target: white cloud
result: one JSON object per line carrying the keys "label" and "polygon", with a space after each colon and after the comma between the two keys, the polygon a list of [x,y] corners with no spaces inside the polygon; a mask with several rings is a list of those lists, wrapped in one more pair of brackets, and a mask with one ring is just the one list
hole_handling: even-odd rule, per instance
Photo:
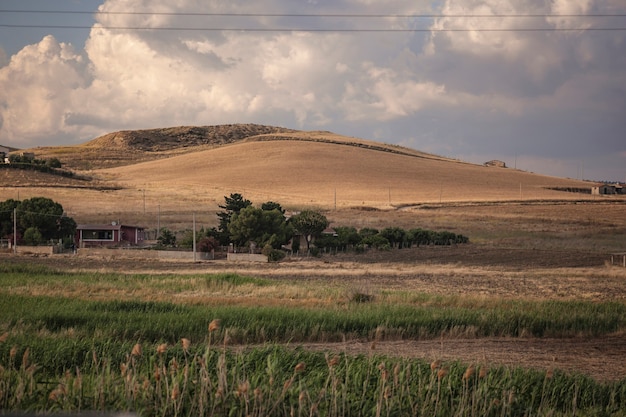
{"label": "white cloud", "polygon": [[[2,140],[11,144],[19,145],[22,140],[38,139],[47,134],[53,136],[68,129],[64,122],[64,114],[73,107],[73,94],[85,88],[89,82],[88,71],[84,56],[75,52],[72,46],[64,43],[59,43],[50,35],[37,44],[27,46],[11,58],[9,64],[0,69],[0,107],[2,114]],[[70,128],[69,133],[75,133],[75,130]]]}
{"label": "white cloud", "polygon": [[[521,32],[514,29],[533,27],[555,28],[601,25],[601,19],[561,18],[477,18],[468,15],[626,13],[622,0],[488,0],[442,1],[435,10],[417,9],[413,0],[397,0],[391,4],[364,0],[318,1],[304,5],[284,0],[269,0],[262,5],[265,13],[429,13],[464,16],[411,21],[406,19],[307,19],[271,17],[224,17],[128,14],[100,14],[82,52],[49,36],[8,58],[0,52],[0,143],[17,146],[44,145],[82,141],[103,133],[121,129],[190,124],[253,122],[308,129],[322,128],[352,135],[381,139],[451,156],[469,149],[491,151],[496,143],[501,153],[513,151],[522,141],[537,148],[537,154],[557,154],[565,139],[579,142],[581,149],[593,150],[594,142],[599,140],[613,152],[623,151],[623,113],[626,108],[626,36],[625,32]],[[259,13],[258,3],[185,0],[105,0],[100,11],[207,12]],[[328,28],[429,27],[435,30],[471,29],[465,32],[436,31],[429,34],[418,33],[189,31],[105,29],[109,27],[184,27],[293,27],[309,25]],[[500,28],[508,31],[486,32],[480,28]]]}

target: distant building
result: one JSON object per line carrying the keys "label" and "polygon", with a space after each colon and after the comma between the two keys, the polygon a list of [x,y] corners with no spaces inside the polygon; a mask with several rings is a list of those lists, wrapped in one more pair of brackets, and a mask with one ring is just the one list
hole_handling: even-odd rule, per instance
{"label": "distant building", "polygon": [[607,184],[600,184],[592,187],[592,195],[610,195],[615,194],[615,187],[611,185]]}
{"label": "distant building", "polygon": [[10,148],[0,145],[0,163],[8,163],[8,153],[11,151]]}
{"label": "distant building", "polygon": [[495,167],[506,168],[506,163],[502,161],[498,160],[492,160],[487,162],[486,162],[482,165],[489,167]]}
{"label": "distant building", "polygon": [[624,188],[621,184],[617,183],[613,184],[606,183],[600,184],[592,187],[592,195],[607,195],[624,194]]}
{"label": "distant building", "polygon": [[125,225],[114,223],[108,224],[77,224],[76,237],[77,246],[81,248],[92,247],[115,246],[140,246],[144,244],[145,236],[144,228],[136,226]]}

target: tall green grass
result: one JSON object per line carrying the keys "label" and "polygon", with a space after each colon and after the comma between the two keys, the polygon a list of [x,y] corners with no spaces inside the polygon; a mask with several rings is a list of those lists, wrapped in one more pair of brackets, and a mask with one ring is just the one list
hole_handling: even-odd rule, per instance
{"label": "tall green grass", "polygon": [[137,300],[103,301],[39,296],[35,297],[0,293],[0,325],[11,327],[19,325],[35,331],[61,332],[69,329],[86,335],[97,331],[107,337],[173,341],[185,335],[195,337],[203,333],[206,317],[221,317],[231,330],[231,337],[242,343],[255,343],[269,341],[324,341],[341,340],[344,336],[367,337],[381,327],[388,338],[437,337],[444,332],[470,336],[510,336],[565,337],[581,335],[595,336],[626,330],[626,305],[610,302],[603,303],[568,301],[511,301],[485,306],[476,306],[448,304],[442,307],[431,303],[426,305],[412,304],[390,305],[382,303],[347,303],[329,307],[257,306],[224,305],[216,306],[191,305]]}
{"label": "tall green grass", "polygon": [[[321,307],[230,305],[206,306],[144,300],[137,298],[91,300],[86,293],[79,298],[56,296],[21,296],[22,288],[54,286],[89,288],[89,283],[107,284],[118,290],[131,292],[148,284],[170,295],[188,287],[181,277],[119,274],[61,273],[43,268],[0,265],[0,409],[6,411],[67,411],[98,410],[135,411],[142,415],[205,416],[220,415],[249,416],[364,416],[426,415],[431,416],[604,415],[621,416],[626,408],[626,380],[602,385],[582,375],[491,367],[484,363],[471,365],[458,363],[428,364],[422,361],[374,356],[325,355],[276,345],[310,341],[337,341],[346,338],[374,339],[424,338],[455,334],[467,337],[494,336],[557,336],[600,335],[623,331],[626,327],[626,309],[623,304],[573,301],[494,301],[479,303],[459,298],[420,294],[402,303],[392,304],[384,301],[352,302],[343,301]],[[228,292],[243,286],[267,286],[270,281],[233,274],[190,276],[190,283]],[[221,328],[208,332],[208,323],[215,317],[221,318]],[[245,349],[245,344],[265,344],[263,348]],[[191,340],[191,347],[182,346],[181,339]]]}
{"label": "tall green grass", "polygon": [[350,356],[343,354],[315,353],[275,346],[235,351],[214,343],[210,335],[200,343],[185,347],[180,343],[173,345],[131,344],[94,350],[72,367],[50,375],[39,371],[41,365],[33,361],[27,350],[16,349],[0,356],[0,409],[7,411],[51,412],[112,411],[130,411],[145,416],[308,416],[313,415],[336,416],[533,416],[537,415],[568,416],[602,415],[623,416],[626,408],[626,381],[602,384],[580,375],[491,367],[487,364],[435,363],[378,356]]}

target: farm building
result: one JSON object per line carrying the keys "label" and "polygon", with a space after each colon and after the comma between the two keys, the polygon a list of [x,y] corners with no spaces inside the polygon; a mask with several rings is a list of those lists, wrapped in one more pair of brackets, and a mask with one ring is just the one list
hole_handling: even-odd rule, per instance
{"label": "farm building", "polygon": [[603,183],[605,184],[600,184],[592,187],[592,195],[608,195],[623,194],[624,192],[622,185],[618,184],[613,184]]}
{"label": "farm building", "polygon": [[145,238],[144,228],[136,226],[124,225],[114,222],[110,224],[81,224],[77,225],[76,234],[76,238],[77,246],[81,248],[107,246],[139,246],[143,245]]}

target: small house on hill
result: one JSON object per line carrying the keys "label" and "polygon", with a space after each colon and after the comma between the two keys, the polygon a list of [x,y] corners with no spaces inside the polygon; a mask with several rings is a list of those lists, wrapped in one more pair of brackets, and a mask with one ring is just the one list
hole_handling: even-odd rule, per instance
{"label": "small house on hill", "polygon": [[506,168],[506,163],[502,161],[498,160],[490,160],[492,161],[485,162],[483,166],[492,167]]}
{"label": "small house on hill", "polygon": [[116,246],[139,246],[143,245],[145,238],[145,232],[144,228],[136,226],[124,225],[113,222],[109,224],[81,224],[77,225],[76,234],[76,238],[77,246],[81,248],[91,247]]}

